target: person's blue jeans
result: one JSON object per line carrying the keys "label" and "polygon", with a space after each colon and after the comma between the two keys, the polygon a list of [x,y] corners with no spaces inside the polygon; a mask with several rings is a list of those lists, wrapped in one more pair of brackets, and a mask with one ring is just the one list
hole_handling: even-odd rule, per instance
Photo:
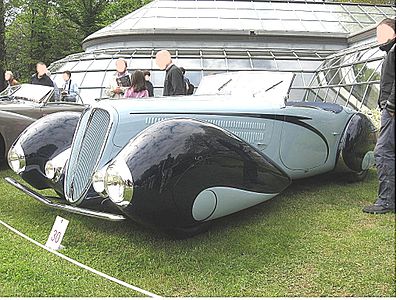
{"label": "person's blue jeans", "polygon": [[376,204],[395,208],[396,204],[395,193],[395,117],[390,115],[388,111],[384,109],[381,115],[381,125],[380,132],[375,149],[375,158],[377,169],[379,184],[378,197]]}

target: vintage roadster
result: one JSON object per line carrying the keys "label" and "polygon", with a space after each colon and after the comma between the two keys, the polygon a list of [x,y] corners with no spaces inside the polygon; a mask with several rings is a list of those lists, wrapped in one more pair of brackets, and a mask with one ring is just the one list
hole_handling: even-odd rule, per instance
{"label": "vintage roadster", "polygon": [[129,218],[139,223],[158,228],[182,237],[193,235],[203,230],[213,220],[268,200],[282,192],[293,180],[333,171],[346,173],[350,179],[361,179],[374,163],[373,148],[376,141],[376,130],[366,116],[349,108],[330,103],[314,102],[287,102],[287,97],[293,77],[292,73],[262,72],[239,72],[205,77],[194,96],[167,97],[150,99],[105,100],[85,110],[82,114],[69,112],[53,114],[40,119],[25,130],[11,148],[8,155],[9,166],[32,186],[39,190],[53,188],[60,197],[57,202],[10,178],[5,180],[48,206],[94,217],[117,221]]}

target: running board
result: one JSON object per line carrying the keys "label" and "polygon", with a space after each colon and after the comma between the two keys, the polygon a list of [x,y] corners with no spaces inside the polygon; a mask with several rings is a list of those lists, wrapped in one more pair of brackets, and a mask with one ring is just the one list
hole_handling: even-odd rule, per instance
{"label": "running board", "polygon": [[32,197],[36,200],[47,206],[57,209],[62,210],[73,213],[91,217],[113,221],[122,221],[127,219],[123,215],[111,214],[113,213],[100,212],[88,209],[65,205],[52,202],[51,200],[41,195],[29,188],[13,179],[9,177],[6,177],[5,180],[10,184],[21,191],[28,195]]}

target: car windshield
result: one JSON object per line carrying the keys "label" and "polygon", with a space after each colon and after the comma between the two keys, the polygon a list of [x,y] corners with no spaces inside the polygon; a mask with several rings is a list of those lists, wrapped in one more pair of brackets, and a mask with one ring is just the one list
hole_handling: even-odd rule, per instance
{"label": "car windshield", "polygon": [[[294,74],[290,72],[250,71],[252,72],[244,71],[240,72],[224,73],[220,74],[210,75],[203,78],[195,94],[198,95],[238,95],[249,96],[256,99],[268,99],[268,101],[284,101],[287,96],[292,83]],[[263,97],[268,94],[268,98]]]}
{"label": "car windshield", "polygon": [[43,101],[53,90],[53,87],[38,85],[27,84],[23,84],[10,95],[14,100],[32,101],[33,102],[39,103]]}

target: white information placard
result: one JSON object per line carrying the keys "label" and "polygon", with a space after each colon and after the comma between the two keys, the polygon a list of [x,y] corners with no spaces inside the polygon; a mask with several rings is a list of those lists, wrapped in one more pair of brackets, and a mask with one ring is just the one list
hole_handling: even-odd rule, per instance
{"label": "white information placard", "polygon": [[61,242],[63,238],[65,232],[68,225],[69,221],[59,216],[57,216],[45,246],[51,249],[55,250],[59,250],[61,245]]}

